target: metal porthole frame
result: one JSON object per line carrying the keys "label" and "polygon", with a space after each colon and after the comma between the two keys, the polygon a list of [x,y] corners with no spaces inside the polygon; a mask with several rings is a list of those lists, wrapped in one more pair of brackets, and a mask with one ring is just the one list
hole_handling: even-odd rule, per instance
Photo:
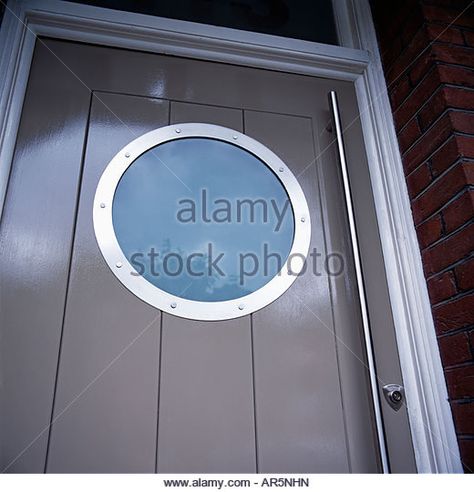
{"label": "metal porthole frame", "polygon": [[[158,309],[176,316],[194,320],[213,321],[232,319],[250,314],[266,306],[278,298],[290,287],[302,270],[308,253],[311,236],[311,220],[308,205],[302,189],[295,176],[279,157],[264,145],[249,136],[225,127],[201,123],[184,123],[163,127],[149,132],[130,142],[116,154],[106,167],[98,183],[93,204],[93,222],[95,235],[101,252],[106,262],[119,281],[137,297]],[[138,157],[148,150],[166,142],[193,137],[209,138],[226,142],[241,148],[252,154],[270,168],[279,179],[288,195],[294,216],[294,236],[289,256],[279,273],[259,289],[240,298],[222,301],[195,301],[172,295],[157,287],[140,275],[131,275],[135,270],[122,251],[115,234],[112,218],[112,205],[116,189],[122,176]],[[298,257],[298,262],[294,261],[290,259]]]}

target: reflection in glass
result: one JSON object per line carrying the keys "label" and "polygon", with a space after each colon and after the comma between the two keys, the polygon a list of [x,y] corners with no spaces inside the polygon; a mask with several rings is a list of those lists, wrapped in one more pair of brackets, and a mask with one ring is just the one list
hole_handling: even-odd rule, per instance
{"label": "reflection in glass", "polygon": [[277,176],[254,155],[234,145],[218,140],[203,138],[186,138],[167,142],[149,150],[136,159],[124,174],[117,187],[113,204],[113,223],[117,239],[125,255],[136,270],[134,274],[140,274],[157,287],[175,296],[198,301],[220,301],[238,298],[255,291],[271,280],[283,266],[291,250],[294,233],[294,218],[288,196]]}

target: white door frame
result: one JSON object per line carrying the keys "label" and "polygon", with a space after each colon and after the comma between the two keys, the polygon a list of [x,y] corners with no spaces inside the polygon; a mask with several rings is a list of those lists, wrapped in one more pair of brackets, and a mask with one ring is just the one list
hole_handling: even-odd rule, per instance
{"label": "white door frame", "polygon": [[4,200],[36,36],[43,36],[242,65],[350,81],[355,83],[381,240],[406,396],[411,430],[418,472],[430,473],[463,472],[458,448],[421,260],[400,154],[368,0],[333,0],[338,33],[342,46],[334,46],[188,22],[123,12],[54,0],[9,0],[0,32],[0,44],[3,48],[0,58],[0,212]]}

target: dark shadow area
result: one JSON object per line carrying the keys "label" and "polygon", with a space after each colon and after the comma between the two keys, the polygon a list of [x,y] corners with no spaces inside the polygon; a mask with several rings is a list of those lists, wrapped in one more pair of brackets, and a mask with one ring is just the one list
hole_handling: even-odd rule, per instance
{"label": "dark shadow area", "polygon": [[332,9],[331,0],[165,0],[161,1],[147,0],[138,2],[131,0],[70,0],[79,3],[125,11],[219,26],[317,42],[331,44],[338,44]]}

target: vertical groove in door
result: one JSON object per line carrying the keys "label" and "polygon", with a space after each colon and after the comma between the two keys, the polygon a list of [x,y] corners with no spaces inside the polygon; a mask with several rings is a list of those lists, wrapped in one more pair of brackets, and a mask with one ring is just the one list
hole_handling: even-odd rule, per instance
{"label": "vertical groove in door", "polygon": [[[252,387],[253,409],[254,428],[255,462],[255,472],[259,474],[259,463],[258,440],[257,406],[256,393],[255,361],[254,336],[254,319],[253,314],[250,314],[250,327],[251,361]],[[246,134],[245,133],[245,112],[242,108],[241,112],[242,126],[242,133]]]}
{"label": "vertical groove in door", "polygon": [[[205,322],[181,318],[164,312],[163,317],[162,352],[157,463],[158,473],[255,473],[255,438],[252,375],[250,315],[220,322]],[[171,100],[170,124],[176,124],[194,121],[223,126],[242,132],[242,114],[241,109],[201,105]]]}
{"label": "vertical groove in door", "polygon": [[158,473],[158,450],[159,428],[160,406],[160,393],[161,385],[162,363],[162,349],[163,327],[163,313],[161,310],[160,319],[160,330],[159,345],[158,349],[159,353],[158,372],[158,379],[157,402],[157,407],[156,430],[156,435],[155,458],[155,473]]}
{"label": "vertical groove in door", "polygon": [[252,374],[252,391],[253,399],[254,421],[254,429],[255,451],[256,473],[259,473],[259,465],[258,444],[257,411],[256,404],[256,386],[255,367],[254,356],[255,358],[254,342],[254,338],[253,334],[254,330],[253,318],[253,314],[251,314],[250,317],[251,344],[251,362],[252,366],[251,370]]}
{"label": "vertical groove in door", "polygon": [[59,372],[61,357],[61,353],[63,342],[63,338],[67,307],[73,257],[79,209],[79,205],[83,179],[84,168],[87,146],[94,93],[92,90],[90,94],[87,118],[86,123],[79,175],[76,194],[74,215],[73,226],[70,245],[70,251],[68,264],[67,279],[64,300],[64,307],[62,315],[60,339],[58,348],[57,363],[54,384],[50,421],[46,429],[48,433],[44,469],[44,473],[47,473],[52,427],[54,422],[54,418]]}
{"label": "vertical groove in door", "polygon": [[[155,458],[155,473],[158,473],[159,468],[158,464],[159,456],[159,430],[160,408],[161,383],[162,377],[162,358],[163,336],[163,311],[161,311],[160,320],[159,352],[158,373],[157,407],[156,430]],[[172,106],[171,101],[167,100],[168,112],[168,125],[170,125],[172,120],[171,114],[172,110]]]}

